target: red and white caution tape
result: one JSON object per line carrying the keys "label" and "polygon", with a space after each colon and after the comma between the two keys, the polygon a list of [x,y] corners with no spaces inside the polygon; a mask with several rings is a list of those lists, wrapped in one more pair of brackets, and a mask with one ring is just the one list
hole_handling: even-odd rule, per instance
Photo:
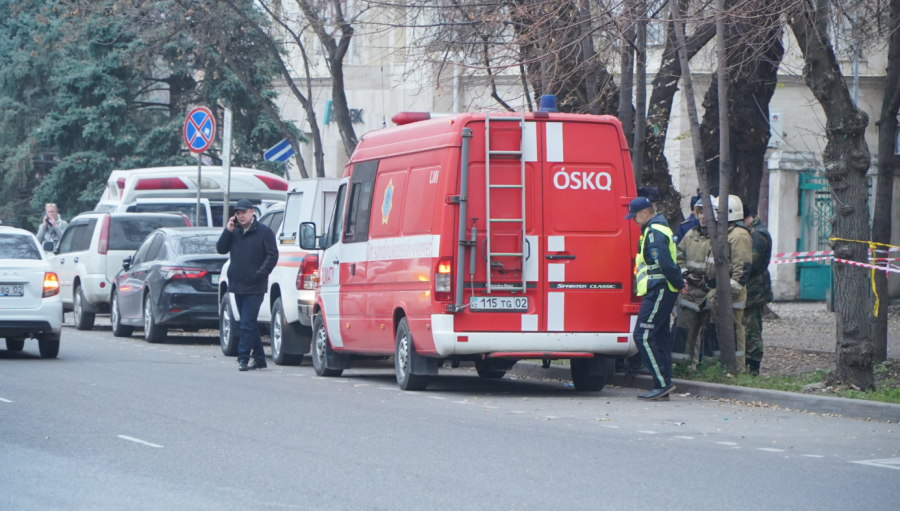
{"label": "red and white caution tape", "polygon": [[856,266],[877,270],[895,273],[900,273],[900,269],[896,268],[887,267],[881,266],[877,266],[860,262],[834,258],[834,261]]}
{"label": "red and white caution tape", "polygon": [[821,257],[807,258],[797,259],[779,260],[771,261],[771,264],[793,264],[797,263],[814,261],[827,260],[831,260],[834,258],[829,256],[830,257]]}
{"label": "red and white caution tape", "polygon": [[775,258],[794,258],[805,257],[828,256],[835,254],[833,251],[812,251],[810,252],[801,252],[779,253],[774,255]]}

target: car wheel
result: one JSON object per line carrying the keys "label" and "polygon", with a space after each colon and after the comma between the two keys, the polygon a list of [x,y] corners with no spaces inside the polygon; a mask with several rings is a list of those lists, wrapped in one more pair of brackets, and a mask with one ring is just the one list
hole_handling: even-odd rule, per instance
{"label": "car wheel", "polygon": [[133,333],[134,327],[130,326],[122,325],[119,305],[118,292],[114,290],[111,298],[110,317],[113,335],[117,337],[130,337]]}
{"label": "car wheel", "polygon": [[329,377],[341,376],[343,369],[328,369],[326,366],[326,358],[332,351],[326,328],[321,313],[316,318],[314,325],[314,335],[312,351],[313,364],[315,372],[318,376]]}
{"label": "car wheel", "polygon": [[81,285],[74,289],[74,299],[73,312],[76,330],[90,330],[93,328],[95,320],[95,314],[91,313],[85,312],[84,307],[86,301],[83,294]]}
{"label": "car wheel", "polygon": [[595,392],[603,389],[610,375],[614,374],[615,362],[613,358],[597,356],[592,359],[570,359],[572,380],[576,391],[589,392]]}
{"label": "car wheel", "polygon": [[25,339],[23,338],[6,338],[6,347],[8,351],[15,352],[19,352],[24,349],[24,345]]}
{"label": "car wheel", "polygon": [[398,326],[397,330],[395,352],[395,367],[396,377],[398,384],[402,390],[424,390],[428,385],[430,378],[428,375],[416,375],[411,373],[412,367],[412,359],[415,355],[415,349],[413,339],[410,332],[406,318],[402,318]]}
{"label": "car wheel", "polygon": [[60,336],[58,335],[43,334],[38,337],[39,351],[41,358],[57,358],[60,345]]}
{"label": "car wheel", "polygon": [[144,317],[144,336],[148,343],[161,343],[165,341],[167,337],[167,327],[157,324],[153,315],[152,306],[152,301],[149,293],[146,294],[144,301],[143,313]]}
{"label": "car wheel", "polygon": [[289,354],[285,353],[285,349],[286,345],[296,345],[302,342],[301,336],[297,330],[296,326],[285,321],[284,310],[281,298],[278,298],[273,305],[270,338],[270,342],[272,353],[272,358],[276,365],[297,365],[302,363],[303,354]]}
{"label": "car wheel", "polygon": [[240,323],[234,320],[229,295],[226,293],[223,297],[220,306],[220,344],[223,354],[230,357],[237,356],[238,347],[240,338]]}

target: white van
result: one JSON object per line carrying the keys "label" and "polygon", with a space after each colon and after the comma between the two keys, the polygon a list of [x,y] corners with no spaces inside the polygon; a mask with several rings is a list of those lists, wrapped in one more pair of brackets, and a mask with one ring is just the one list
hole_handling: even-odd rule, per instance
{"label": "white van", "polygon": [[[315,178],[291,181],[286,203],[282,205],[273,205],[259,218],[259,222],[271,228],[274,232],[278,241],[279,261],[269,278],[269,287],[258,317],[260,325],[269,325],[273,361],[279,365],[299,363],[303,355],[309,352],[312,320],[310,315],[314,302],[318,271],[318,254],[314,251],[310,254],[300,248],[298,242],[299,225],[303,222],[315,222],[321,226],[332,211],[340,180],[336,178]],[[228,291],[227,271],[230,265],[230,260],[222,269],[219,285],[220,323],[220,341],[224,355],[235,356],[240,335],[239,328],[239,314],[232,295]]]}
{"label": "white van", "polygon": [[[198,185],[196,165],[179,167],[166,167],[112,171],[100,200],[95,207],[95,211],[114,213],[135,212],[176,212],[186,215],[193,223],[195,217]],[[247,199],[255,206],[260,215],[273,204],[285,200],[288,182],[279,176],[260,170],[241,168],[231,168],[230,207],[234,206],[239,199]],[[222,226],[224,196],[227,178],[221,166],[203,166],[199,183],[201,199],[200,226]]]}

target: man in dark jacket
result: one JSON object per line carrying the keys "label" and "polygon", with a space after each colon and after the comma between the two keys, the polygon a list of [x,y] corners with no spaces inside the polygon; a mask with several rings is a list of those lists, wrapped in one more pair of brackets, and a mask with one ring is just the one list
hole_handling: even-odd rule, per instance
{"label": "man in dark jacket", "polygon": [[674,241],[677,246],[687,233],[689,231],[699,225],[699,221],[695,215],[694,211],[700,201],[700,195],[692,196],[690,203],[690,207],[691,213],[687,219],[679,225],[674,234]]}
{"label": "man in dark jacket", "polygon": [[633,336],[645,365],[650,371],[654,386],[653,390],[637,397],[642,400],[669,400],[668,396],[675,388],[671,381],[671,365],[672,345],[670,335],[670,315],[679,292],[687,292],[681,271],[676,263],[676,247],[672,240],[673,234],[664,217],[654,211],[652,204],[647,198],[640,197],[631,201],[626,219],[635,221],[642,230],[635,262],[636,295],[642,298]]}
{"label": "man in dark jacket", "polygon": [[[239,200],[235,208],[235,214],[229,221],[217,243],[217,251],[221,254],[230,253],[230,263],[227,275],[228,281],[228,291],[233,294],[241,320],[238,354],[239,370],[262,369],[267,366],[257,321],[259,311],[268,288],[268,277],[277,263],[278,253],[274,233],[269,227],[259,224],[255,218],[252,204],[246,200]],[[247,364],[252,355],[253,363]]]}
{"label": "man in dark jacket", "polygon": [[751,207],[744,207],[744,224],[750,231],[752,238],[752,261],[747,288],[747,300],[742,321],[745,329],[746,349],[746,364],[751,374],[759,374],[760,366],[763,355],[762,323],[764,310],[767,304],[773,301],[773,295],[768,267],[771,261],[772,241],[771,236]]}

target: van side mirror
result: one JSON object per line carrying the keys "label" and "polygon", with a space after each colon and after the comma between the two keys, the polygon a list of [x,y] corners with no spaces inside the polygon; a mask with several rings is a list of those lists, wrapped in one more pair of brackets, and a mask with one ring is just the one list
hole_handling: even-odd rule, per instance
{"label": "van side mirror", "polygon": [[316,235],[316,226],[314,222],[304,222],[300,224],[300,247],[305,250],[317,250],[321,248],[318,243],[318,239]]}
{"label": "van side mirror", "polygon": [[42,243],[42,248],[44,252],[53,252],[54,250],[54,242],[50,241],[46,241]]}
{"label": "van side mirror", "polygon": [[132,262],[133,256],[127,256],[123,259],[122,264],[122,266],[124,270],[126,270],[130,269]]}

